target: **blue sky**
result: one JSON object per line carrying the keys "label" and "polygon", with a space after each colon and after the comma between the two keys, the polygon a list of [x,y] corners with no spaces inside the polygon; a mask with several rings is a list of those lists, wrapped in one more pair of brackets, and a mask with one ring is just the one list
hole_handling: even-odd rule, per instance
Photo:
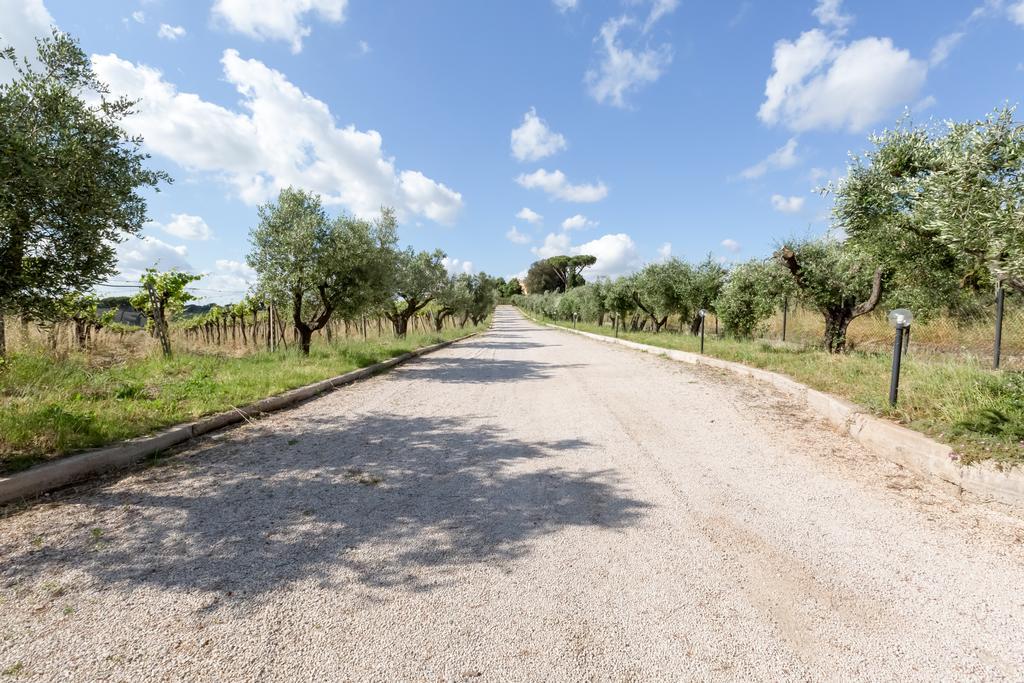
{"label": "blue sky", "polygon": [[200,285],[211,300],[238,299],[252,275],[243,264],[258,205],[290,183],[321,192],[331,211],[371,215],[383,202],[399,209],[403,243],[447,251],[452,271],[467,269],[506,276],[521,272],[539,256],[576,251],[598,255],[595,273],[620,274],[670,254],[695,261],[709,252],[726,261],[765,255],[779,238],[827,230],[829,201],[812,190],[843,175],[848,152],[864,150],[869,132],[889,126],[908,108],[916,120],[978,117],[1024,93],[1024,0],[926,1],[609,0],[456,1],[278,0],[130,1],[0,0],[0,35],[22,50],[50,23],[77,36],[113,90],[143,100],[127,127],[145,138],[155,166],[169,171],[176,181],[152,197],[145,236],[122,244],[120,281],[132,280],[153,261],[208,274]]}

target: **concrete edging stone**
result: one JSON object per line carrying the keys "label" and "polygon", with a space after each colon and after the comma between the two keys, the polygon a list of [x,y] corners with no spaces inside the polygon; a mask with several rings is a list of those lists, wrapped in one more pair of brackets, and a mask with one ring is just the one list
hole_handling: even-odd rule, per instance
{"label": "concrete edging stone", "polygon": [[36,466],[24,471],[0,476],[0,505],[37,496],[43,493],[132,465],[154,454],[199,436],[260,415],[290,407],[319,395],[377,374],[415,358],[441,349],[479,334],[475,332],[459,338],[420,348],[378,363],[260,400],[246,406],[203,417],[195,421],[164,429],[153,435],[127,440],[112,445],[78,453]]}
{"label": "concrete edging stone", "polygon": [[987,462],[968,465],[960,464],[953,449],[918,432],[866,413],[858,406],[848,401],[811,388],[783,375],[733,362],[684,351],[672,350],[541,322],[531,318],[535,322],[563,331],[692,364],[717,368],[766,383],[802,402],[841,432],[847,434],[874,453],[914,472],[953,486],[958,494],[965,491],[983,500],[1024,507],[1024,468],[1002,468]]}

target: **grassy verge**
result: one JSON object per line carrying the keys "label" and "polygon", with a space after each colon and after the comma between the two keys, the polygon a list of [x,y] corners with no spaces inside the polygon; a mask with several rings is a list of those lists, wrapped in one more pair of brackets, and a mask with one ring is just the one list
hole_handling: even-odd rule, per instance
{"label": "grassy verge", "polygon": [[16,471],[74,450],[111,443],[241,405],[387,359],[433,343],[462,336],[478,328],[447,329],[437,334],[410,333],[406,339],[353,340],[335,344],[315,343],[308,358],[293,351],[257,352],[239,357],[183,353],[166,360],[158,356],[127,360],[107,367],[98,367],[86,353],[57,358],[41,353],[15,353],[0,373],[0,473]]}
{"label": "grassy verge", "polygon": [[[973,358],[953,359],[914,353],[913,344],[903,363],[898,406],[894,408],[887,404],[891,365],[891,354],[858,352],[835,356],[816,349],[709,337],[705,341],[705,352],[715,357],[783,374],[811,387],[849,400],[877,415],[891,419],[953,446],[965,463],[985,459],[1011,464],[1024,464],[1024,372],[994,372]],[[695,352],[699,352],[699,338],[677,333],[627,333],[618,335],[628,340],[660,347]],[[577,329],[613,337],[612,328],[578,323]]]}

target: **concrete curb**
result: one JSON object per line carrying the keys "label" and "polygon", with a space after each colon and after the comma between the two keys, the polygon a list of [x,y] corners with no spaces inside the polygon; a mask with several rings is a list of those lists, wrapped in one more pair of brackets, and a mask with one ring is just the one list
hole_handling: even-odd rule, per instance
{"label": "concrete curb", "polygon": [[415,358],[441,349],[479,334],[475,332],[459,338],[420,348],[385,361],[263,399],[243,407],[203,417],[196,421],[168,428],[153,435],[129,440],[112,445],[79,453],[5,476],[0,475],[0,505],[29,498],[106,473],[127,467],[161,451],[199,436],[262,414],[287,408],[329,391],[375,375]]}
{"label": "concrete curb", "polygon": [[680,362],[717,368],[764,382],[802,402],[841,432],[847,434],[871,451],[914,472],[954,487],[958,495],[965,491],[983,500],[1024,507],[1024,470],[1017,468],[1002,469],[991,463],[983,462],[966,466],[959,463],[953,449],[920,433],[866,413],[858,406],[842,399],[813,389],[780,374],[694,353],[657,347],[542,322],[526,316],[536,323],[596,340],[666,357]]}

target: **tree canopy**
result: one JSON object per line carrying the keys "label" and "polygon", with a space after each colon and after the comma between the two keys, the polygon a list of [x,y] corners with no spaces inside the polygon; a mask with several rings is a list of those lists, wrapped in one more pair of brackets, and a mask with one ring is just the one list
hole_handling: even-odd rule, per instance
{"label": "tree canopy", "polygon": [[404,337],[407,331],[409,320],[432,301],[448,285],[448,276],[444,261],[446,254],[441,250],[416,252],[410,247],[397,253],[393,284],[394,296],[387,301],[384,308],[385,315],[392,323],[397,336]]}
{"label": "tree canopy", "polygon": [[259,207],[260,223],[250,233],[252,249],[246,260],[258,275],[258,289],[265,295],[290,306],[294,326],[298,333],[301,352],[308,353],[313,332],[324,327],[335,313],[350,318],[372,306],[383,305],[390,293],[397,237],[395,216],[390,210],[384,210],[380,219],[372,222],[345,216],[330,220],[324,211],[318,195],[293,188],[282,189],[277,201]]}
{"label": "tree canopy", "polygon": [[902,300],[920,310],[946,307],[957,300],[959,289],[977,290],[1000,280],[1024,292],[1024,126],[1014,120],[1014,109],[1005,107],[982,120],[946,123],[940,127],[904,125],[869,138],[875,149],[851,160],[848,177],[836,187],[835,224],[849,236],[851,244],[872,255],[890,276],[890,288],[903,293]]}
{"label": "tree canopy", "polygon": [[[57,31],[37,42],[37,63],[18,57],[11,48],[1,52],[0,58],[13,63],[17,75],[11,82],[0,84],[0,188],[0,311],[40,311],[72,293],[87,289],[115,272],[116,243],[138,232],[146,218],[146,203],[141,191],[171,180],[167,174],[145,168],[148,156],[140,151],[141,139],[128,136],[119,123],[132,113],[133,101],[110,98],[107,86],[96,78],[88,56],[71,37]],[[0,357],[4,353],[3,334],[0,330]]]}

